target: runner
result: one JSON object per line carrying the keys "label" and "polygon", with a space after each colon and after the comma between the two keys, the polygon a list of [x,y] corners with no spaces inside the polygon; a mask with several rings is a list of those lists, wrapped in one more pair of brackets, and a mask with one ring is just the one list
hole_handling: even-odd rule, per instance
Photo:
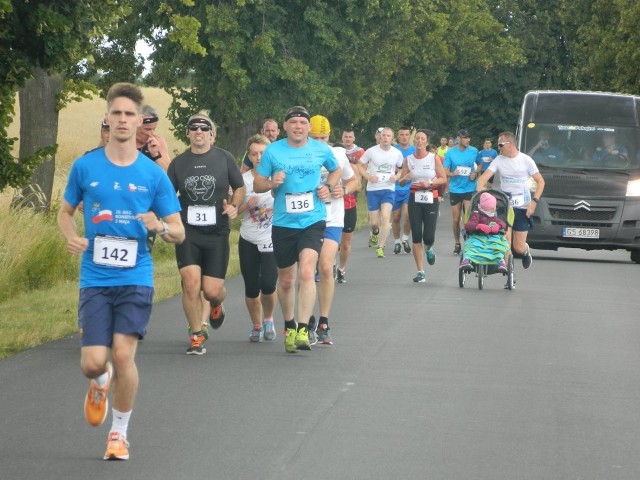
{"label": "runner", "polygon": [[[365,154],[360,159],[359,165],[361,176],[367,180],[367,198],[371,233],[370,246],[375,246],[377,258],[385,258],[384,250],[389,231],[391,211],[394,202],[396,170],[402,167],[403,158],[402,153],[391,145],[394,134],[392,128],[383,128],[380,132],[380,143],[366,150]],[[371,244],[377,240],[377,244]]]}
{"label": "runner", "polygon": [[[294,106],[287,111],[283,125],[287,138],[273,143],[267,147],[257,168],[253,191],[260,193],[273,190],[275,198],[272,237],[278,272],[277,294],[285,322],[285,350],[289,353],[310,349],[307,321],[312,313],[316,295],[315,270],[324,237],[326,212],[325,201],[329,199],[341,176],[341,170],[329,146],[308,137],[310,129],[310,115],[304,107]],[[296,302],[296,279],[299,280],[297,311],[298,325],[293,315]],[[323,165],[329,172],[325,184],[321,184],[321,169]]]}
{"label": "runner", "polygon": [[[336,256],[341,237],[345,213],[343,196],[356,188],[358,180],[347,157],[345,147],[332,147],[333,153],[337,160],[342,172],[340,180],[332,190],[330,200],[325,202],[327,210],[326,224],[323,243],[319,257],[319,267],[320,279],[318,295],[319,309],[319,319],[316,327],[315,316],[311,316],[309,322],[309,331],[310,343],[314,344],[317,337],[318,344],[333,345],[328,321],[335,290],[334,269]],[[310,119],[310,137],[324,143],[328,143],[331,129],[329,120],[325,116],[316,115]],[[326,184],[326,178],[329,172],[322,168],[322,182]]]}
{"label": "runner", "polygon": [[256,194],[253,188],[255,169],[260,162],[263,152],[271,142],[266,136],[256,134],[249,139],[247,145],[247,158],[252,162],[252,168],[243,174],[246,191],[245,199],[238,212],[243,215],[238,246],[240,267],[245,286],[245,301],[252,323],[250,342],[273,341],[276,337],[273,319],[276,299],[277,268],[272,243],[273,197],[270,192]]}
{"label": "runner", "polygon": [[[167,173],[180,199],[182,220],[185,225],[186,238],[183,244],[176,247],[176,261],[181,275],[183,292],[182,299],[183,307],[191,332],[190,345],[186,351],[187,355],[202,355],[207,352],[204,344],[206,337],[202,327],[202,316],[203,302],[200,291],[210,304],[209,322],[212,328],[218,329],[226,319],[223,303],[227,293],[224,285],[229,259],[229,220],[235,218],[245,195],[244,181],[232,154],[213,145],[216,133],[215,124],[206,113],[198,113],[188,118],[186,131],[190,144],[189,149],[176,157],[170,165]],[[228,201],[230,186],[233,192]]]}
{"label": "runner", "polygon": [[[544,191],[545,183],[533,159],[528,155],[518,150],[515,135],[510,132],[504,132],[499,134],[498,145],[500,153],[491,163],[479,179],[476,187],[478,191],[484,190],[492,175],[499,172],[500,184],[500,189],[510,196],[510,204],[514,208],[515,216],[512,227],[507,230],[507,240],[512,246],[512,250],[515,256],[522,259],[523,268],[528,269],[532,263],[532,258],[529,247],[526,241],[529,230],[534,227],[531,218]],[[529,187],[530,177],[535,181],[536,188],[533,197]]]}
{"label": "runner", "polygon": [[[346,283],[346,265],[351,252],[352,237],[357,223],[357,193],[361,191],[362,184],[358,168],[353,168],[354,173],[357,177],[357,179],[354,191],[344,195],[344,226],[342,232],[342,236],[339,248],[339,263],[336,274],[338,284]],[[346,155],[352,165],[357,165],[360,157],[364,154],[365,150],[355,144],[356,137],[353,129],[344,129],[342,137],[342,145],[344,146]]]}
{"label": "runner", "polygon": [[446,184],[446,174],[443,167],[435,154],[435,148],[429,145],[427,131],[420,129],[415,133],[414,142],[416,151],[404,160],[401,178],[401,183],[410,183],[409,214],[411,225],[414,258],[418,272],[413,281],[420,284],[426,282],[423,257],[423,245],[429,265],[435,265],[436,255],[432,247],[435,240],[435,233],[439,210],[438,187]]}
{"label": "runner", "polygon": [[[173,188],[162,169],[136,150],[135,141],[136,127],[141,124],[142,91],[136,85],[119,83],[110,87],[107,98],[110,139],[105,147],[89,152],[75,161],[71,169],[58,217],[58,225],[66,240],[68,253],[82,256],[80,272],[80,291],[78,313],[81,347],[81,370],[90,380],[84,406],[85,418],[90,425],[100,426],[108,415],[108,392],[113,382],[112,424],[103,459],[129,460],[128,427],[139,383],[135,357],[138,341],[144,337],[150,318],[154,291],[152,258],[146,243],[147,231],[156,231],[165,242],[180,243],[185,237],[179,213],[180,207]],[[78,236],[73,216],[81,200],[84,205],[84,236]]]}
{"label": "runner", "polygon": [[[409,183],[402,185],[397,179],[395,187],[395,193],[394,202],[392,210],[392,229],[394,237],[394,254],[400,254],[402,250],[407,254],[411,253],[411,248],[409,242],[409,236],[411,229],[408,210],[410,187]],[[415,152],[415,146],[411,144],[411,128],[404,126],[397,131],[397,143],[393,146],[401,152],[404,159]],[[402,229],[402,241],[400,237]]]}

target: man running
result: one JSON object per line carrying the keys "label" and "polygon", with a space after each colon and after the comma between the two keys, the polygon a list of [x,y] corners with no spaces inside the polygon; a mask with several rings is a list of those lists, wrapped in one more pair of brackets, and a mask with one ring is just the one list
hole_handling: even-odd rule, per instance
{"label": "man running", "polygon": [[360,159],[359,167],[362,177],[368,181],[366,186],[369,217],[369,223],[373,240],[377,239],[376,250],[376,258],[385,258],[384,250],[389,231],[390,218],[395,196],[395,190],[396,170],[402,168],[403,158],[402,153],[391,145],[394,134],[392,128],[383,128],[380,132],[380,143],[366,150],[365,154]]}
{"label": "man running", "polygon": [[[265,151],[257,168],[253,191],[260,193],[273,190],[275,200],[272,233],[273,246],[278,268],[278,280],[277,293],[285,323],[285,350],[289,353],[310,349],[308,330],[308,321],[312,313],[316,295],[315,270],[324,238],[327,210],[324,202],[329,199],[341,176],[341,169],[331,149],[328,145],[309,138],[310,124],[310,115],[304,107],[294,106],[286,112],[283,126],[288,138],[271,143]],[[297,305],[297,325],[294,316],[294,309],[296,302],[296,278],[299,282]],[[324,184],[320,181],[322,166],[329,172]]]}
{"label": "man running", "polygon": [[[81,256],[78,320],[81,333],[81,370],[90,379],[84,407],[86,421],[97,427],[105,421],[108,411],[108,391],[112,385],[112,423],[104,459],[129,460],[128,426],[139,382],[135,358],[138,341],[144,337],[150,318],[154,291],[152,258],[146,243],[147,231],[155,231],[165,242],[181,243],[185,236],[179,213],[180,207],[173,188],[163,170],[135,149],[136,128],[141,124],[142,91],[136,85],[119,83],[112,86],[107,94],[109,141],[105,147],[89,152],[75,161],[71,169],[58,217],[58,225],[67,242],[68,253]],[[73,216],[80,201],[84,204],[84,236],[78,236]]]}
{"label": "man running", "polygon": [[[204,344],[207,336],[203,330],[202,323],[203,303],[200,292],[210,304],[209,323],[214,330],[221,326],[225,318],[223,302],[226,296],[224,283],[229,261],[229,220],[237,216],[239,206],[245,198],[245,185],[239,169],[232,154],[213,145],[216,133],[215,124],[206,113],[197,113],[188,119],[186,129],[190,144],[189,149],[176,157],[170,165],[167,173],[180,199],[182,220],[185,225],[186,238],[183,244],[176,247],[176,258],[182,281],[183,294],[182,298],[183,308],[191,330],[190,345],[186,351],[187,355],[201,355],[207,352]],[[229,201],[229,186],[233,192]]]}
{"label": "man running", "polygon": [[[545,183],[533,159],[528,155],[518,150],[515,135],[510,132],[504,132],[499,134],[498,145],[500,153],[491,163],[479,179],[476,187],[478,191],[484,190],[490,178],[496,173],[500,173],[500,189],[510,196],[510,204],[514,209],[515,215],[512,227],[507,230],[507,240],[512,246],[512,250],[516,257],[522,258],[522,264],[525,269],[529,268],[533,262],[529,247],[526,241],[529,231],[533,226],[531,218],[544,191]],[[532,195],[528,184],[531,177],[535,182],[536,188]]]}
{"label": "man running", "polygon": [[[411,253],[411,247],[409,241],[409,235],[411,231],[408,208],[410,191],[410,183],[401,184],[396,180],[394,203],[392,211],[392,229],[394,237],[394,254],[400,254],[402,250],[407,254]],[[411,144],[411,128],[404,126],[398,129],[397,136],[397,143],[393,146],[401,152],[404,159],[415,152],[415,146]],[[402,229],[402,241],[400,237]]]}

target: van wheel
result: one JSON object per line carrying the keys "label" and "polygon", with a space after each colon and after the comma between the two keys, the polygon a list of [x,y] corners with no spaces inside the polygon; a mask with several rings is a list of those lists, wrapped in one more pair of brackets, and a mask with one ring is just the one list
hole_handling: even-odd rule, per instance
{"label": "van wheel", "polygon": [[636,263],[640,263],[640,250],[631,250],[631,254],[630,257],[631,261]]}

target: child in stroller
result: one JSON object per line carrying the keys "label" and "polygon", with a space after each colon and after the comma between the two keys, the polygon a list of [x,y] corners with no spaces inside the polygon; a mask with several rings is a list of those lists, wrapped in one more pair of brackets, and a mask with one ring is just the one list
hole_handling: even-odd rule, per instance
{"label": "child in stroller", "polygon": [[[504,236],[507,229],[506,221],[508,201],[501,198],[501,204],[500,212],[504,218],[498,214],[496,195],[486,191],[480,194],[477,200],[478,194],[473,196],[471,206],[472,212],[464,227],[467,237],[465,241],[459,268],[468,271],[474,270],[472,263],[481,264],[497,264],[497,271],[507,274],[508,268],[504,258],[509,249],[509,245]],[[494,191],[495,194],[502,193]]]}

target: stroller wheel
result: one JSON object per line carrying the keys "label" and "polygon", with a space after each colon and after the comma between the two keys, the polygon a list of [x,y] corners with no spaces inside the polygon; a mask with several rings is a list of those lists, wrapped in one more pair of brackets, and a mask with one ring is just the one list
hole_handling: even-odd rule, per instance
{"label": "stroller wheel", "polygon": [[477,267],[478,287],[481,291],[483,289],[484,283],[484,278],[486,274],[486,265],[480,264],[478,264]]}

